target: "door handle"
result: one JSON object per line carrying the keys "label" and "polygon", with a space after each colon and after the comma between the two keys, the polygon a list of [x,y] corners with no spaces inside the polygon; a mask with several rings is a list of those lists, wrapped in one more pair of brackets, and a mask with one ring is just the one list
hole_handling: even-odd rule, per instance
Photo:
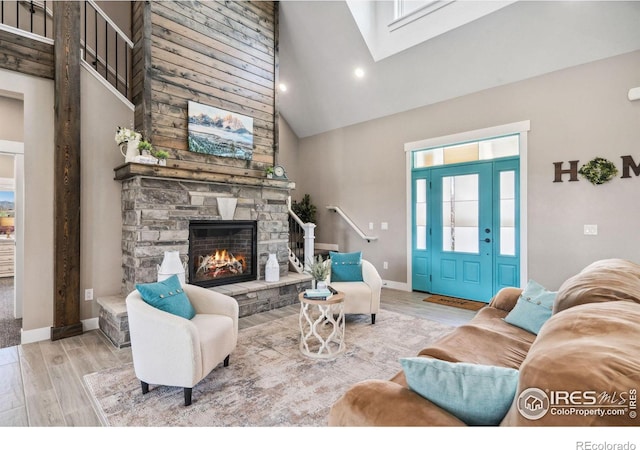
{"label": "door handle", "polygon": [[491,242],[491,239],[490,238],[486,238],[485,237],[484,242],[489,243]]}
{"label": "door handle", "polygon": [[491,232],[490,228],[485,228],[485,233],[490,233]]}

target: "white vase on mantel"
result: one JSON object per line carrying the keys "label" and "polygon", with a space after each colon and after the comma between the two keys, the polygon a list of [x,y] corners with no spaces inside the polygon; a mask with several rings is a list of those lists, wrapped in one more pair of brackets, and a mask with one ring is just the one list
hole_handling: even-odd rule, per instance
{"label": "white vase on mantel", "polygon": [[[125,163],[134,162],[136,157],[140,155],[138,148],[140,140],[131,140],[123,144],[120,149],[122,154],[125,158]],[[123,147],[126,147],[126,152],[127,153],[123,152]]]}

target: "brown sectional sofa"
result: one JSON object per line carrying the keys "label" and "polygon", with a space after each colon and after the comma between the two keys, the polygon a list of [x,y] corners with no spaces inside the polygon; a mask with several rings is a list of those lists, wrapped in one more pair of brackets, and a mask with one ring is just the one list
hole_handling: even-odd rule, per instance
{"label": "brown sectional sofa", "polygon": [[[506,367],[519,370],[518,385],[513,403],[500,426],[639,426],[637,412],[640,408],[635,398],[640,387],[640,265],[620,259],[609,259],[595,262],[562,284],[555,301],[553,313],[536,335],[507,323],[503,320],[516,304],[521,292],[518,288],[504,288],[467,324],[459,327],[432,345],[419,352],[418,356],[450,361]],[[466,426],[462,421],[409,388],[404,373],[400,372],[390,380],[365,380],[350,387],[331,408],[328,421],[330,426]],[[530,401],[539,402],[540,417],[535,417],[523,406]]]}

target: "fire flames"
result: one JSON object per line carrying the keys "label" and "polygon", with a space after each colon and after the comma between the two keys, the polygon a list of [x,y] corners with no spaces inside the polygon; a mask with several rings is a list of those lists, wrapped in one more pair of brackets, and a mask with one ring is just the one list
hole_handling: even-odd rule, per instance
{"label": "fire flames", "polygon": [[226,250],[217,250],[212,254],[199,257],[198,266],[196,273],[197,276],[204,277],[215,278],[233,275],[239,275],[243,273],[246,268],[246,262],[243,257],[240,256],[236,257],[225,249]]}

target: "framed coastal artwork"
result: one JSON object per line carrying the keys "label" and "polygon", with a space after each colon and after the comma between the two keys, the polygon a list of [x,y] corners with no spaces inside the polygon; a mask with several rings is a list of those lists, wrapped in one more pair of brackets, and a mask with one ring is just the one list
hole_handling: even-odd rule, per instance
{"label": "framed coastal artwork", "polygon": [[190,151],[199,153],[251,161],[253,153],[253,118],[227,111],[218,108],[189,101],[188,106],[188,147]]}

